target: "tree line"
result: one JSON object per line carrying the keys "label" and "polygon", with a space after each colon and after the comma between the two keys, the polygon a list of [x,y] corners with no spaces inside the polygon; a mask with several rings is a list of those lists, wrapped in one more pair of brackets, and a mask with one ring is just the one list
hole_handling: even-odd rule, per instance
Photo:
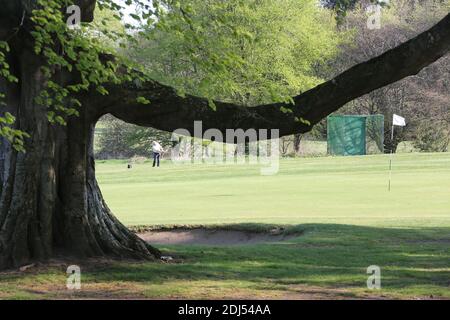
{"label": "tree line", "polygon": [[[350,2],[345,5],[352,8],[338,23],[338,28],[333,28],[334,22],[329,13],[322,12],[311,15],[312,6],[290,10],[291,2],[272,3],[264,2],[257,8],[245,8],[246,18],[237,22],[241,32],[260,35],[258,40],[243,37],[237,40],[234,35],[218,30],[209,30],[210,45],[218,50],[228,51],[239,56],[241,62],[228,70],[226,75],[214,73],[188,54],[190,45],[186,40],[159,30],[150,30],[153,36],[142,43],[143,47],[129,49],[126,53],[147,67],[155,78],[186,91],[201,95],[209,94],[223,100],[234,101],[248,106],[290,96],[295,92],[301,92],[343,71],[354,64],[370,59],[396,46],[428,28],[448,12],[450,5],[448,1],[427,0],[416,3],[404,0],[398,0],[382,8],[382,29],[369,30],[366,23],[368,17],[366,9],[369,2],[361,3]],[[408,78],[370,93],[349,103],[337,113],[344,114],[381,114],[385,116],[385,151],[396,150],[399,143],[409,140],[418,151],[429,152],[447,152],[450,141],[449,73],[450,59],[445,57],[416,76]],[[107,116],[99,123],[102,127],[98,142],[100,158],[149,156],[149,140],[160,140],[167,146],[171,146],[170,133],[128,124]],[[326,141],[326,119],[313,128],[312,132],[305,136],[300,134],[284,137],[281,144],[281,154],[301,153],[301,140],[308,139]],[[408,119],[407,127],[397,130],[391,142],[391,120],[394,113],[400,114]],[[300,41],[311,28],[316,28],[314,40],[306,45]],[[197,19],[214,19],[220,12],[199,13]],[[281,19],[281,15],[289,9],[291,19]],[[334,8],[337,3],[327,2],[326,7]],[[272,15],[270,20],[263,18]],[[285,30],[290,31],[287,37]]]}

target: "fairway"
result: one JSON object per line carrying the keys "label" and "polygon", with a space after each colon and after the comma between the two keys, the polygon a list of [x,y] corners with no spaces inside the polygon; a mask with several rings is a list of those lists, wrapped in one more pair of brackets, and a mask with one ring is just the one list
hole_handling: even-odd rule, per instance
{"label": "fairway", "polygon": [[283,224],[328,223],[373,226],[417,227],[450,226],[450,153],[436,154],[398,154],[394,156],[392,192],[387,191],[389,156],[385,155],[358,157],[332,157],[289,159],[281,160],[279,174],[272,176],[260,176],[260,167],[253,165],[175,165],[170,162],[163,163],[161,168],[152,168],[150,163],[137,164],[129,171],[124,161],[97,162],[97,173],[102,191],[112,211],[125,225],[156,225],[262,223]]}

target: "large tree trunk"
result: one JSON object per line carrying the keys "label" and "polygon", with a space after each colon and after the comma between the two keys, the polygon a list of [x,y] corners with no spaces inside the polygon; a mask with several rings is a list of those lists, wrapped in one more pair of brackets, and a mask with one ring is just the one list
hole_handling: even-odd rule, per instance
{"label": "large tree trunk", "polygon": [[72,117],[67,126],[51,125],[47,119],[47,108],[36,104],[34,99],[41,89],[45,80],[40,70],[41,60],[28,50],[22,50],[16,61],[10,61],[21,81],[17,86],[2,84],[3,89],[7,89],[8,103],[8,110],[18,118],[17,127],[31,135],[26,144],[26,153],[16,153],[5,140],[0,140],[0,268],[16,267],[34,260],[44,260],[58,253],[63,253],[67,256],[87,257],[107,255],[126,258],[143,258],[150,259],[159,257],[160,253],[140,239],[119,222],[111,213],[104,201],[95,177],[95,171],[93,151],[93,136],[95,124],[98,118],[89,102],[85,101],[79,117]]}

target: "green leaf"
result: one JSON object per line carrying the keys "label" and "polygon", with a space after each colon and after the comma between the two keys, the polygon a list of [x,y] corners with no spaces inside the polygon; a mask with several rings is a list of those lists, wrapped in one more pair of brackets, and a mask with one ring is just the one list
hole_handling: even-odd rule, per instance
{"label": "green leaf", "polygon": [[140,97],[136,97],[138,98],[136,99],[138,103],[142,104],[147,105],[151,103],[150,100],[146,99],[145,97],[139,96]]}

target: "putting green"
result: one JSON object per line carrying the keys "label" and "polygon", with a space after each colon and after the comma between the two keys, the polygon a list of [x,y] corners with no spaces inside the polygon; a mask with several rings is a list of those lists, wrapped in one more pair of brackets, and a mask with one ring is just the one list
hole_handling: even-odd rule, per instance
{"label": "putting green", "polygon": [[392,192],[387,192],[389,156],[384,155],[357,157],[332,157],[289,159],[281,160],[279,174],[272,176],[260,176],[260,167],[252,165],[175,165],[170,162],[164,162],[161,168],[152,168],[150,163],[137,164],[129,171],[125,161],[97,161],[97,175],[103,192],[108,204],[116,216],[127,225],[192,224],[223,224],[252,222],[284,224],[327,223],[379,226],[401,226],[405,227],[450,226],[450,153],[434,154],[395,154],[393,163]]}

